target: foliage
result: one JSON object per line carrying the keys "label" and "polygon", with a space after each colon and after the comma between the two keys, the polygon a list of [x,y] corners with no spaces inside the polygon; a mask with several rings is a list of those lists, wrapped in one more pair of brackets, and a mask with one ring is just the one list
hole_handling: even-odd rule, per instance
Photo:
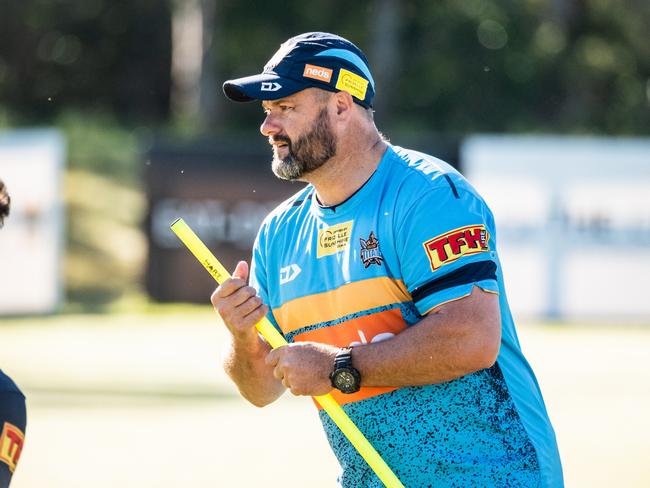
{"label": "foliage", "polygon": [[67,145],[67,165],[71,168],[100,174],[110,178],[118,183],[134,187],[138,186],[140,167],[143,163],[140,153],[140,145],[142,141],[148,134],[148,130],[144,128],[137,128],[130,130],[124,126],[119,124],[106,114],[92,114],[67,111],[56,118],[54,125],[63,131]]}
{"label": "foliage", "polygon": [[65,202],[67,215],[65,272],[66,296],[73,309],[95,309],[102,307],[123,296],[137,291],[144,265],[146,242],[141,228],[145,209],[145,199],[140,187],[140,166],[144,163],[138,149],[143,129],[130,131],[107,115],[67,111],[56,118],[55,124],[64,132],[68,152],[65,182]]}
{"label": "foliage", "polygon": [[56,115],[71,108],[112,112],[123,120],[159,120],[167,117],[169,100],[170,12],[166,3],[154,0],[28,0],[24,1],[0,0],[0,104],[10,108],[19,123],[36,123],[51,122]]}
{"label": "foliage", "polygon": [[[214,66],[217,119],[200,129],[221,135],[253,134],[262,114],[258,104],[232,104],[219,95],[222,80],[257,73],[284,40],[299,33],[314,30],[332,31],[351,39],[367,53],[372,67],[388,63],[388,71],[376,70],[379,127],[399,143],[409,145],[423,136],[442,148],[451,146],[465,134],[476,132],[534,132],[650,135],[650,44],[648,40],[650,2],[639,0],[523,0],[519,1],[473,0],[434,1],[342,0],[287,1],[280,4],[258,0],[196,0],[216,7],[208,66]],[[53,125],[63,129],[68,143],[67,203],[68,207],[68,245],[66,263],[67,295],[75,302],[100,307],[132,289],[143,267],[145,243],[140,229],[145,203],[140,189],[141,147],[162,126],[183,137],[196,131],[194,124],[171,115],[172,15],[180,0],[0,0],[0,126]],[[393,32],[383,32],[382,11],[394,7]],[[384,36],[394,40],[395,58],[384,50]]]}
{"label": "foliage", "polygon": [[[603,0],[523,1],[469,0],[442,1],[412,0],[394,5],[397,55],[389,74],[378,79],[378,97],[383,97],[380,125],[390,131],[420,131],[459,134],[481,131],[530,131],[620,134],[647,134],[650,129],[650,45],[647,41],[647,27],[650,23],[650,3],[638,0]],[[20,121],[42,123],[71,108],[107,111],[132,125],[170,123],[171,20],[175,3],[143,0],[109,2],[105,0],[66,1],[35,0],[20,2],[2,0],[0,25],[0,104]],[[282,41],[297,33],[312,30],[328,30],[346,36],[364,48],[375,65],[387,54],[375,48],[385,32],[377,32],[380,13],[390,2],[379,0],[362,0],[352,3],[340,0],[291,1],[278,4],[264,1],[200,0],[216,7],[210,56],[216,67],[217,91],[221,80],[258,72]],[[218,98],[219,114],[217,128],[231,132],[257,125],[261,113],[255,103],[247,110]]]}
{"label": "foliage", "polygon": [[65,196],[68,221],[65,266],[66,295],[69,302],[78,304],[83,309],[97,309],[127,294],[139,291],[137,283],[141,282],[146,249],[146,241],[140,229],[144,210],[144,197],[139,191],[120,184],[109,177],[82,170],[67,171],[65,182],[66,190]]}

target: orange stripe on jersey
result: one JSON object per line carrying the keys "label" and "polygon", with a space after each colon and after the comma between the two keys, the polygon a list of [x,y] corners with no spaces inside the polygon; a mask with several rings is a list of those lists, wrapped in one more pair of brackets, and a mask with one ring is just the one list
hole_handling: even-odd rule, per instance
{"label": "orange stripe on jersey", "polygon": [[358,312],[386,305],[411,301],[411,297],[402,281],[384,277],[378,277],[346,284],[336,289],[291,300],[273,311],[273,315],[285,334],[318,323],[330,321]]}
{"label": "orange stripe on jersey", "polygon": [[300,342],[309,341],[332,345],[338,347],[347,347],[376,342],[390,338],[404,330],[407,326],[398,307],[376,313],[362,316],[334,325],[320,328],[297,334],[294,338],[294,342]]}
{"label": "orange stripe on jersey", "polygon": [[[305,341],[310,341],[329,344],[339,347],[352,346],[385,340],[397,335],[407,327],[399,309],[388,310],[356,318],[339,324],[310,331],[299,334],[294,338],[294,342]],[[344,394],[337,390],[331,392],[335,399],[341,404],[354,402],[379,395],[397,389],[393,387],[362,387],[360,391],[353,394]],[[315,402],[318,408],[321,409],[320,405]]]}
{"label": "orange stripe on jersey", "polygon": [[[396,387],[362,387],[358,392],[350,394],[345,394],[334,388],[330,393],[339,404],[342,405],[355,402],[390,392],[399,389]],[[313,402],[319,410],[324,409],[316,400],[312,398]]]}

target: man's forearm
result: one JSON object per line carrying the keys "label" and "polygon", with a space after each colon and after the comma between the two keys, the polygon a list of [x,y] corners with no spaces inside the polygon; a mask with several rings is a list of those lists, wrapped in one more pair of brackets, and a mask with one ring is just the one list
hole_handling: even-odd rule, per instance
{"label": "man's forearm", "polygon": [[255,333],[255,337],[245,341],[236,341],[233,337],[225,355],[223,365],[225,371],[237,386],[241,394],[250,402],[259,407],[265,406],[278,398],[285,390],[284,386],[273,376],[273,370],[265,362],[266,357],[272,348]]}
{"label": "man's forearm", "polygon": [[[416,386],[446,382],[491,366],[498,355],[501,335],[498,296],[476,291],[456,304],[451,304],[441,313],[432,313],[421,321],[389,340],[355,347],[352,354],[353,364],[361,372],[362,386]],[[480,307],[463,308],[461,313],[455,313],[454,308],[467,305],[473,301],[480,302]],[[469,314],[464,312],[470,310]]]}

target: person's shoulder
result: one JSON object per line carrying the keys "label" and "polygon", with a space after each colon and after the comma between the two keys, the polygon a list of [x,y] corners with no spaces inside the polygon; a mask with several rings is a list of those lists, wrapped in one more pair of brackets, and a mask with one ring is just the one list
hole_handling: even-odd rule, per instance
{"label": "person's shoulder", "polygon": [[277,230],[277,228],[294,220],[300,215],[302,210],[311,204],[311,199],[313,195],[313,188],[310,184],[303,188],[276,206],[266,217],[262,223],[262,229],[272,229]]}
{"label": "person's shoulder", "polygon": [[13,380],[0,369],[0,392],[22,393]]}
{"label": "person's shoulder", "polygon": [[468,193],[478,196],[475,190],[458,170],[448,163],[431,155],[418,151],[397,146],[391,146],[393,163],[392,170],[400,175],[399,179],[401,188],[400,195],[416,200],[428,194],[435,190],[437,196],[443,195],[457,199]]}

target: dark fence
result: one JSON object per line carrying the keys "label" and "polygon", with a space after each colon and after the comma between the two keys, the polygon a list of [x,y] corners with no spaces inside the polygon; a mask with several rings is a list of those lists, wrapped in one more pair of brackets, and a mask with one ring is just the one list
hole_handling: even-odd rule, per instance
{"label": "dark fence", "polygon": [[251,248],[260,223],[269,211],[303,186],[280,181],[272,173],[270,166],[270,150],[266,144],[229,144],[197,143],[182,145],[158,144],[146,154],[145,179],[149,207],[145,223],[149,244],[149,253],[146,277],[146,288],[151,297],[158,301],[206,302],[215,286],[214,281],[170,230],[169,225],[181,216],[230,271],[240,259],[250,261]]}
{"label": "dark fence", "polygon": [[[154,300],[164,302],[187,302],[206,303],[216,284],[169,228],[170,224],[181,216],[185,220],[226,267],[231,272],[238,260],[250,261],[251,250],[259,225],[270,210],[301,188],[304,184],[281,181],[274,176],[270,168],[271,150],[262,138],[253,138],[249,141],[225,141],[195,142],[183,144],[157,143],[145,155],[145,183],[148,201],[148,211],[144,225],[149,244],[146,290]],[[433,138],[422,139],[420,144],[406,136],[401,145],[428,152],[452,163],[457,162],[457,143]]]}

